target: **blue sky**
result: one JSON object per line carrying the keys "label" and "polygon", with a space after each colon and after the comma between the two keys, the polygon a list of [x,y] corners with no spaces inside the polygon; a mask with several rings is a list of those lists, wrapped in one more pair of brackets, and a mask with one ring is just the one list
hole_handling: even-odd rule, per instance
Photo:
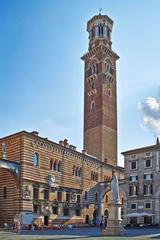
{"label": "blue sky", "polygon": [[132,1],[124,0],[78,0],[26,0],[6,0],[0,2],[0,84],[1,88],[0,95],[0,137],[22,130],[31,131],[35,130],[39,131],[41,136],[47,137],[56,142],[67,137],[71,144],[76,145],[81,152],[83,145],[83,74],[84,66],[81,57],[88,49],[88,35],[86,31],[86,23],[93,15],[98,14],[98,9],[102,7],[102,14],[106,14],[114,20],[112,38],[112,48],[120,57],[117,63],[118,117],[118,134],[119,156],[119,164],[123,166],[123,158],[120,154],[120,152],[134,148],[149,145],[155,143],[155,137],[152,131],[142,127],[142,113],[138,108],[138,102],[142,101],[149,96],[160,98],[160,59],[159,55],[160,51],[160,13],[159,15],[160,4],[160,0],[136,0]]}

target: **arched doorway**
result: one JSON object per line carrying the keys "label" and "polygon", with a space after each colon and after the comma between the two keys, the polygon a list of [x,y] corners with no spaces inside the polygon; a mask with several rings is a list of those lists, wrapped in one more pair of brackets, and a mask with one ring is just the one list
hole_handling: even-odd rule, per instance
{"label": "arched doorway", "polygon": [[86,215],[85,222],[87,224],[89,224],[89,215]]}
{"label": "arched doorway", "polygon": [[10,225],[13,225],[14,221],[14,218],[17,213],[19,213],[19,207],[20,209],[19,203],[20,195],[20,191],[17,185],[17,181],[15,173],[14,174],[11,170],[3,168],[0,168],[0,224],[3,228],[5,222],[6,223]]}
{"label": "arched doorway", "polygon": [[107,225],[108,216],[109,214],[108,210],[107,208],[104,212],[104,222],[105,228]]}
{"label": "arched doorway", "polygon": [[93,224],[97,225],[98,223],[98,210],[96,210],[98,209],[94,210],[93,215]]}

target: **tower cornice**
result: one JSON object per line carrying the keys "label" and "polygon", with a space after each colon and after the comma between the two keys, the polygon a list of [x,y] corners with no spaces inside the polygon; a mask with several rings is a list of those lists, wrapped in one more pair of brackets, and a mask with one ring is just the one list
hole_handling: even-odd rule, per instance
{"label": "tower cornice", "polygon": [[94,48],[90,51],[89,51],[80,58],[85,61],[85,60],[90,58],[94,56],[93,55],[97,54],[98,52],[102,51],[107,53],[116,60],[118,60],[120,58],[115,52],[111,50],[107,47],[101,44],[101,45],[98,46]]}

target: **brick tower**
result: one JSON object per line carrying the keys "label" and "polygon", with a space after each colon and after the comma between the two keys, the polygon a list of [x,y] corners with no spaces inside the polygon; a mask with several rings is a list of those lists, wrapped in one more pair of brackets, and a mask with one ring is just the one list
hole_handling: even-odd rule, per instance
{"label": "brick tower", "polygon": [[102,161],[115,166],[117,165],[117,112],[116,79],[116,60],[120,57],[112,51],[111,33],[112,31],[113,22],[108,16],[99,14],[90,19],[87,24],[87,30],[89,34],[89,45],[88,52],[83,55],[82,59],[85,65],[84,82],[84,148],[88,154],[90,154],[96,157]]}

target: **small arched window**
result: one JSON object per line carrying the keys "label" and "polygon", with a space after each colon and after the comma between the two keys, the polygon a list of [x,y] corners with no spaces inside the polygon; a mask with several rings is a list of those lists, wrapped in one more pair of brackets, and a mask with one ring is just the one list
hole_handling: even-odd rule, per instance
{"label": "small arched window", "polygon": [[96,191],[95,196],[95,202],[99,201],[98,200],[98,193]]}
{"label": "small arched window", "polygon": [[53,168],[55,172],[57,169],[57,161],[55,161],[54,164]]}
{"label": "small arched window", "polygon": [[79,177],[81,177],[81,168],[79,168]]}
{"label": "small arched window", "polygon": [[91,172],[91,180],[93,180],[93,172]]}
{"label": "small arched window", "polygon": [[95,101],[92,101],[90,104],[90,109],[93,110],[95,109]]}
{"label": "small arched window", "polygon": [[39,163],[39,156],[37,152],[35,152],[34,155],[34,167],[37,167]]}
{"label": "small arched window", "polygon": [[5,185],[3,190],[4,192],[4,198],[7,198],[7,189]]}
{"label": "small arched window", "polygon": [[50,170],[54,169],[53,168],[53,160],[51,158],[50,163]]}
{"label": "small arched window", "polygon": [[85,191],[85,197],[84,195],[86,201],[87,199],[87,191]]}
{"label": "small arched window", "polygon": [[59,162],[58,165],[58,172],[62,171],[61,170],[61,162]]}
{"label": "small arched window", "polygon": [[75,172],[75,176],[78,176],[78,168],[76,168]]}
{"label": "small arched window", "polygon": [[108,203],[108,196],[107,193],[105,199],[106,203]]}

